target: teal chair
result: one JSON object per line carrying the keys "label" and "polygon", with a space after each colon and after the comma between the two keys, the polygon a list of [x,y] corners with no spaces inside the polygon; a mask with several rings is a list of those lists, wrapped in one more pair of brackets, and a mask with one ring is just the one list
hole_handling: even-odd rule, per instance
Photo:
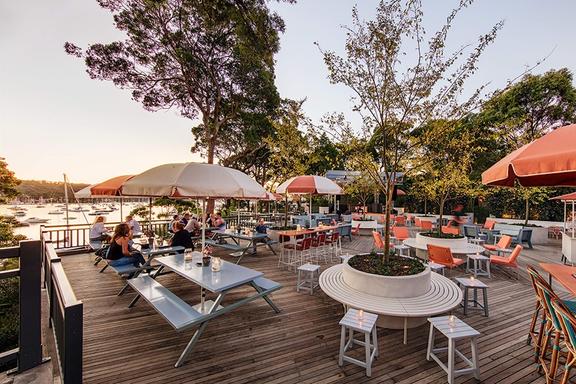
{"label": "teal chair", "polygon": [[[541,324],[539,335],[539,355],[538,357],[540,365],[546,376],[548,382],[554,382],[556,375],[561,347],[560,345],[564,334],[557,314],[555,309],[552,305],[553,300],[561,301],[571,312],[576,312],[576,301],[562,301],[554,292],[552,288],[546,281],[540,280],[536,280],[536,286],[538,287],[540,300],[547,320]],[[549,364],[547,366],[547,357],[549,346],[552,350]]]}
{"label": "teal chair", "polygon": [[564,368],[564,372],[561,384],[565,384],[569,382],[571,368],[576,364],[576,318],[573,312],[565,305],[563,301],[554,298],[551,303],[558,317],[560,325],[564,334],[564,343],[568,352],[568,354]]}

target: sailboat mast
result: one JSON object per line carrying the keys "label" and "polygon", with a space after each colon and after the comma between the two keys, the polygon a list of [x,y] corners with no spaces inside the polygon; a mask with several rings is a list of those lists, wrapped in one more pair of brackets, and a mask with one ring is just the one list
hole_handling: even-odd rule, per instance
{"label": "sailboat mast", "polygon": [[67,177],[65,173],[63,174],[64,180],[64,195],[65,199],[66,219],[66,230],[65,243],[67,242],[66,239],[69,234],[69,212],[68,207],[69,209],[68,202],[68,190]]}

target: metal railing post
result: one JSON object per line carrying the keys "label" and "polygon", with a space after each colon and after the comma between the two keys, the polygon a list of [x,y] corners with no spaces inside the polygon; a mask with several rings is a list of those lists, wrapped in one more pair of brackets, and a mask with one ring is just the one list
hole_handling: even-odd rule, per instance
{"label": "metal railing post", "polygon": [[40,240],[33,240],[31,241],[22,241],[20,244],[20,283],[19,287],[20,301],[19,361],[18,368],[20,372],[37,366],[42,363],[41,326],[41,269],[42,245]]}

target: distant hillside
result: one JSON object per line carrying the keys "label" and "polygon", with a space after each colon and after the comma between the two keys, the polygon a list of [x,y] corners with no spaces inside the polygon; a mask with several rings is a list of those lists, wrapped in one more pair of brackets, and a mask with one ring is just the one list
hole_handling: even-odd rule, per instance
{"label": "distant hillside", "polygon": [[[19,199],[23,200],[27,198],[37,199],[41,197],[45,199],[64,199],[64,182],[57,182],[33,180],[22,180],[21,184],[17,188],[20,193]],[[75,192],[89,185],[87,184],[73,184],[69,184]]]}

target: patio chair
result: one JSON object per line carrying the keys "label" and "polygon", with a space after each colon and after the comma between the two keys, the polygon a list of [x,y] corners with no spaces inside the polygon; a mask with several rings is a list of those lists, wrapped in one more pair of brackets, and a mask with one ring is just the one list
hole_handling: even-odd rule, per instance
{"label": "patio chair", "polygon": [[557,226],[552,226],[548,228],[548,238],[560,239],[561,237],[562,232],[562,228]]}
{"label": "patio chair", "polygon": [[326,263],[328,262],[327,258],[326,249],[326,233],[319,233],[317,236],[312,238],[311,245],[311,250],[309,258],[309,261],[316,261],[318,264],[320,261],[320,257],[323,256]]}
{"label": "patio chair", "polygon": [[379,232],[375,231],[372,232],[374,244],[374,249],[381,250],[383,250],[385,246],[381,235]]}
{"label": "patio chair", "polygon": [[432,222],[432,221],[425,220],[421,220],[421,222],[420,227],[424,230],[432,230],[434,226]]}
{"label": "patio chair", "polygon": [[410,236],[409,231],[407,227],[393,227],[392,230],[395,238],[400,242],[409,238]]}
{"label": "patio chair", "polygon": [[510,236],[506,235],[502,235],[502,236],[498,242],[498,243],[494,245],[489,245],[491,244],[484,245],[484,248],[490,251],[493,251],[498,253],[500,250],[508,249],[510,246],[512,242],[512,238]]}
{"label": "patio chair", "polygon": [[416,217],[414,217],[414,226],[419,227],[421,226],[421,222],[420,218]]}
{"label": "patio chair", "polygon": [[405,226],[406,224],[406,218],[403,216],[397,216],[395,219],[395,225],[398,226]]}
{"label": "patio chair", "polygon": [[441,233],[448,234],[459,235],[460,233],[459,229],[458,227],[446,226],[442,226],[441,231],[443,232]]}
{"label": "patio chair", "polygon": [[553,299],[552,302],[552,306],[556,313],[562,330],[564,335],[564,345],[568,351],[568,355],[564,367],[564,373],[560,384],[565,384],[569,382],[570,372],[576,361],[576,318],[574,314],[561,300]]}
{"label": "patio chair", "polygon": [[537,280],[542,281],[546,283],[545,279],[539,273],[532,265],[528,265],[526,268],[530,278],[534,291],[536,299],[535,307],[533,312],[530,326],[527,339],[527,344],[529,345],[532,343],[535,349],[536,362],[538,361],[540,341],[540,333],[536,330],[536,326],[540,316],[540,323],[546,322],[545,314],[543,311],[543,306],[540,300],[539,291],[536,282]]}
{"label": "patio chair", "polygon": [[341,254],[341,237],[339,232],[334,230],[332,234],[327,236],[325,242],[331,253],[330,256],[332,260],[332,255],[336,258],[338,258],[339,254]]}
{"label": "patio chair", "polygon": [[358,223],[356,227],[351,229],[351,234],[354,235],[360,235],[360,225],[362,224]]}
{"label": "patio chair", "polygon": [[[555,309],[552,305],[553,300],[561,301],[548,283],[544,281],[537,280],[535,281],[540,297],[541,301],[546,317],[546,322],[541,323],[540,332],[540,349],[538,358],[540,366],[545,373],[547,383],[551,383],[555,381],[559,360],[559,353],[561,349],[560,343],[564,335],[558,316]],[[573,313],[576,309],[576,302],[568,301],[563,301],[566,307]],[[549,362],[547,357],[549,346],[551,350]]]}
{"label": "patio chair", "polygon": [[513,268],[516,273],[516,279],[518,280],[519,275],[518,270],[517,258],[518,258],[523,248],[522,246],[518,244],[511,253],[509,257],[505,257],[496,255],[490,255],[490,263],[493,265],[499,265],[504,267]]}
{"label": "patio chair", "polygon": [[484,225],[483,223],[482,229],[491,230],[493,230],[496,223],[496,221],[494,220],[486,219]]}
{"label": "patio chair", "polygon": [[453,257],[450,247],[445,247],[429,244],[427,245],[428,253],[428,260],[440,264],[452,269],[464,264],[465,260]]}
{"label": "patio chair", "polygon": [[342,238],[342,239],[346,237],[350,240],[348,241],[352,241],[352,237],[351,234],[352,228],[351,224],[347,224],[339,227],[338,229],[340,233],[340,238]]}
{"label": "patio chair", "polygon": [[305,263],[307,259],[311,258],[311,250],[312,238],[308,237],[303,239],[300,243],[296,244],[287,244],[288,252],[288,261],[287,263],[289,267],[292,266],[296,267]]}

